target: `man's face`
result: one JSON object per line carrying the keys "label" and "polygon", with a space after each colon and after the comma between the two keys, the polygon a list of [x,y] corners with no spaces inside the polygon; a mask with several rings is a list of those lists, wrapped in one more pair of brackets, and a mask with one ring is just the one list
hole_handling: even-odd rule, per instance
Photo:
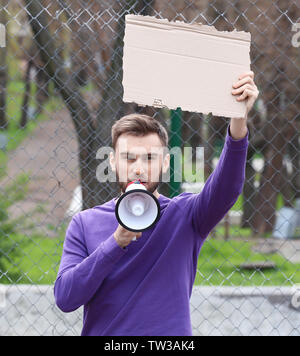
{"label": "man's face", "polygon": [[157,134],[153,133],[144,136],[136,136],[124,134],[119,137],[116,144],[115,155],[111,154],[110,165],[111,163],[112,170],[116,172],[116,177],[123,194],[128,184],[128,183],[136,179],[140,179],[151,193],[155,192],[161,180],[162,174],[166,172],[169,166],[170,155],[168,154],[164,155],[164,148]]}

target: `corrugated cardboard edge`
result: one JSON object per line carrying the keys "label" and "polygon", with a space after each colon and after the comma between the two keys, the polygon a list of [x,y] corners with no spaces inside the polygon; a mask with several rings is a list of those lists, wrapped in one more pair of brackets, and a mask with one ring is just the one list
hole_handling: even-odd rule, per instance
{"label": "corrugated cardboard edge", "polygon": [[[193,110],[190,111],[186,109],[183,110],[196,113],[200,113],[204,115],[214,115],[212,116],[217,117],[240,118],[245,117],[247,110],[245,104],[244,113],[242,114],[239,112],[227,110],[226,112],[215,109],[213,112],[208,110],[195,111]],[[153,107],[158,109],[175,110],[179,109],[181,107],[179,106],[174,106],[170,105],[168,106],[163,104],[161,99],[155,99],[152,105],[149,105],[143,104],[136,100],[132,101],[124,101],[127,103],[133,103],[139,106],[140,107],[146,107],[148,106]]]}
{"label": "corrugated cardboard edge", "polygon": [[174,30],[178,29],[193,32],[197,32],[227,38],[233,38],[237,40],[245,41],[251,43],[251,33],[244,31],[239,31],[235,29],[232,31],[221,31],[217,30],[214,26],[210,25],[205,25],[201,23],[187,23],[178,20],[174,22],[167,19],[160,19],[147,15],[148,16],[127,14],[125,17],[126,23],[131,24],[153,27],[168,30]]}
{"label": "corrugated cardboard edge", "polygon": [[[175,110],[179,109],[181,107],[169,105],[169,106],[163,104],[162,100],[157,98],[155,98],[152,105],[147,105],[142,103],[137,100],[133,101],[126,101],[126,103],[132,103],[136,104],[140,107],[145,107],[150,106],[158,109]],[[200,113],[204,115],[208,115],[212,114],[213,116],[220,117],[224,117],[224,112],[217,109],[215,109],[214,112],[206,110],[198,111],[189,111],[191,112],[195,112]],[[246,114],[246,105],[245,107],[245,111],[242,117],[240,112],[237,112],[228,110],[225,117],[235,117],[233,118],[244,117]]]}
{"label": "corrugated cardboard edge", "polygon": [[2,48],[6,46],[6,35],[5,26],[1,24],[0,25],[0,48]]}

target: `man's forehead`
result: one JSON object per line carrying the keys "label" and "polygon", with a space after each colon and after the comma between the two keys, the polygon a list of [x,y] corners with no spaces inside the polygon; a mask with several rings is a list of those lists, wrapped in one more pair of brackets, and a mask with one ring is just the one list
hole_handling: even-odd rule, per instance
{"label": "man's forehead", "polygon": [[116,150],[123,153],[126,152],[136,153],[136,154],[144,152],[154,152],[158,153],[162,151],[163,147],[158,135],[154,134],[148,134],[150,135],[143,136],[121,135],[117,141]]}

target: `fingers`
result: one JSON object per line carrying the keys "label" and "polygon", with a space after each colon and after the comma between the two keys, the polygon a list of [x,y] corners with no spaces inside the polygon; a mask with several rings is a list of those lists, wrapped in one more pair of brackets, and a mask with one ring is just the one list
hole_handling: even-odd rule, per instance
{"label": "fingers", "polygon": [[243,78],[248,76],[252,78],[253,80],[254,78],[254,72],[252,71],[248,71],[250,72],[246,72],[240,75],[238,79],[241,80]]}
{"label": "fingers", "polygon": [[233,88],[237,88],[247,83],[252,84],[250,85],[254,85],[254,82],[252,77],[248,76],[244,77],[242,78],[244,79],[242,79],[237,82],[233,84]]}
{"label": "fingers", "polygon": [[137,239],[139,239],[142,235],[142,234],[140,231],[139,233],[135,233],[135,235],[132,239],[131,241],[137,241]]}
{"label": "fingers", "polygon": [[244,73],[239,76],[239,81],[238,81],[234,84],[233,85],[232,95],[237,95],[242,94],[237,98],[235,99],[238,101],[242,101],[249,97],[257,98],[259,92],[258,91],[257,87],[254,82],[254,73],[253,71],[249,71]]}
{"label": "fingers", "polygon": [[240,75],[237,82],[233,84],[233,88],[237,88],[247,83],[252,84],[250,85],[255,85],[254,82],[254,72],[252,71],[248,71],[250,72],[246,72]]}
{"label": "fingers", "polygon": [[233,89],[232,92],[232,94],[236,95],[241,93],[245,90],[247,89],[251,90],[252,88],[252,86],[248,83],[242,86],[237,89]]}
{"label": "fingers", "polygon": [[246,102],[247,111],[247,115],[253,106],[259,94],[258,88],[254,82],[254,73],[253,71],[249,71],[244,73],[240,75],[237,82],[232,85],[233,89],[232,90],[232,95],[241,95],[236,98],[236,100],[240,102],[245,100]]}
{"label": "fingers", "polygon": [[142,236],[142,232],[134,232],[126,229],[122,226],[119,224],[117,229],[114,234],[114,236],[118,244],[123,248],[127,246],[133,241],[138,239]]}
{"label": "fingers", "polygon": [[142,236],[142,232],[138,232],[134,234],[136,235],[135,236],[137,239],[141,237]]}
{"label": "fingers", "polygon": [[243,94],[237,98],[237,101],[242,101],[246,99],[248,97],[255,96],[255,92],[254,91],[249,89],[245,89],[243,92]]}

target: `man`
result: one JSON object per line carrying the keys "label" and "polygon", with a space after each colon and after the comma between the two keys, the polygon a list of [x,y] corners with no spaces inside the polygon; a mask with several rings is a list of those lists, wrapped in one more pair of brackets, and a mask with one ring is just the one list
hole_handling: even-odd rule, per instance
{"label": "man", "polygon": [[[224,147],[217,166],[208,179],[200,194],[183,193],[172,199],[159,194],[157,190],[162,174],[168,171],[170,155],[162,153],[162,148],[167,146],[168,137],[165,129],[156,120],[145,115],[131,114],[122,118],[115,123],[112,129],[112,138],[114,153],[110,158],[110,164],[118,179],[123,194],[128,183],[135,179],[140,179],[159,200],[161,211],[160,220],[149,229],[139,233],[128,231],[118,224],[115,214],[116,197],[102,205],[77,213],[73,218],[67,230],[61,263],[54,289],[57,306],[65,312],[72,312],[84,304],[84,323],[82,335],[146,335],[150,336],[173,335],[192,335],[189,302],[197,268],[197,262],[201,247],[209,233],[235,203],[243,188],[248,142],[247,118],[232,118],[228,127]],[[254,81],[254,72],[249,72],[241,75],[233,86],[232,93],[238,101],[245,101],[248,114],[258,96],[258,91]],[[135,236],[138,241],[132,241]]]}

